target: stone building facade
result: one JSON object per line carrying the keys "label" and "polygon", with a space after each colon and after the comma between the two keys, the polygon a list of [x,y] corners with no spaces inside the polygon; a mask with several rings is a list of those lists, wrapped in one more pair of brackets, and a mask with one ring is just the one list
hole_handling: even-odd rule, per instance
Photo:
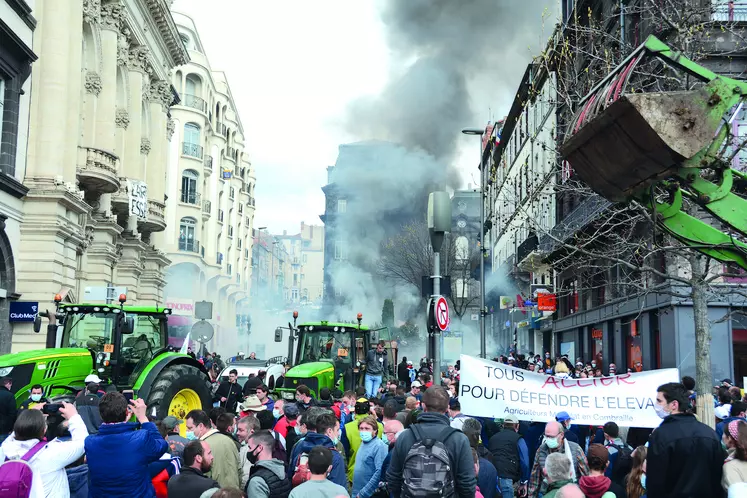
{"label": "stone building facade", "polygon": [[[42,308],[59,292],[68,303],[84,300],[86,288],[127,286],[128,303],[151,304],[164,303],[165,268],[170,264],[163,249],[162,233],[165,229],[166,165],[174,127],[168,111],[179,98],[171,83],[174,68],[190,60],[165,0],[37,0],[34,13],[38,22],[32,48],[39,58],[33,71],[27,167],[24,182],[29,190],[25,197],[17,263],[17,289],[25,300],[39,301]],[[24,350],[43,344],[44,340],[27,326],[14,329],[13,350]]]}

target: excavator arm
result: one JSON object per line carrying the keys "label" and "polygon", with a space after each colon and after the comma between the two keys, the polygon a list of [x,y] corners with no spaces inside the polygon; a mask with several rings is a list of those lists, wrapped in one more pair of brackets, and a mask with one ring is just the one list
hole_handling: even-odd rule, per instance
{"label": "excavator arm", "polygon": [[[732,168],[722,156],[730,139],[729,128],[731,121],[747,100],[747,83],[715,74],[673,50],[653,35],[619,66],[594,87],[582,101],[572,123],[568,139],[561,148],[561,153],[581,178],[597,193],[614,202],[628,202],[636,200],[654,209],[660,227],[685,245],[726,263],[732,263],[747,269],[747,174]],[[655,56],[666,65],[685,72],[705,84],[690,91],[638,93],[629,90],[632,73],[641,62]],[[727,232],[682,209],[685,197],[722,223]],[[669,195],[667,201],[653,193],[663,190]],[[744,144],[731,144],[739,148]]]}

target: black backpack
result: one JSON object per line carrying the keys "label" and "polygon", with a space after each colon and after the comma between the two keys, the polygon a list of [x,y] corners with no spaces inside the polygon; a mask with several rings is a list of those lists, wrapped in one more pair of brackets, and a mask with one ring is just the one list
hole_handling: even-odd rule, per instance
{"label": "black backpack", "polygon": [[617,456],[611,472],[611,480],[619,485],[624,486],[626,476],[629,474],[633,466],[632,451],[628,445],[620,446],[613,444],[609,445],[617,450]]}
{"label": "black backpack", "polygon": [[444,445],[445,441],[453,434],[459,431],[451,427],[446,427],[437,438],[424,438],[417,424],[410,427],[416,440],[405,457],[402,476],[403,480],[401,497],[408,498],[455,497],[455,477],[452,457]]}

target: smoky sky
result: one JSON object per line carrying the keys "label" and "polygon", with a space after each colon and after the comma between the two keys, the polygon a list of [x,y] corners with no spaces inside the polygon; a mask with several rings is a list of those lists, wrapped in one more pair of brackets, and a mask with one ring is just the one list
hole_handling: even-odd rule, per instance
{"label": "smoky sky", "polygon": [[452,167],[461,128],[485,125],[488,120],[488,109],[492,108],[496,119],[501,119],[507,111],[521,77],[533,55],[537,55],[551,32],[555,22],[556,0],[383,0],[379,14],[386,30],[386,38],[394,61],[388,83],[379,95],[360,99],[349,106],[347,117],[348,130],[362,139],[382,139],[421,149]]}
{"label": "smoky sky", "polygon": [[456,164],[458,143],[463,128],[487,125],[489,106],[498,120],[507,112],[527,65],[545,43],[555,21],[555,0],[382,0],[380,13],[392,62],[386,85],[379,94],[358,99],[347,107],[344,123],[347,132],[362,141],[341,147],[334,173],[337,192],[347,198],[347,212],[335,222],[336,230],[326,230],[327,237],[347,241],[347,261],[332,264],[327,270],[334,286],[347,303],[337,311],[350,315],[356,310],[379,315],[384,298],[394,298],[396,318],[401,319],[423,312],[420,297],[412,286],[393,285],[376,272],[375,267],[382,254],[382,245],[408,222],[425,220],[428,193],[437,190],[461,188],[459,171]]}

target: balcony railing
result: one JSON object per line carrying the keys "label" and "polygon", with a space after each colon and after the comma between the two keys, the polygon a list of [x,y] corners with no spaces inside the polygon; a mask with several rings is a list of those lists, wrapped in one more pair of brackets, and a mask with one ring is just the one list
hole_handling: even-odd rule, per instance
{"label": "balcony railing", "polygon": [[532,234],[518,246],[516,256],[517,262],[521,262],[533,251],[537,249],[539,244],[537,236],[534,234]]}
{"label": "balcony railing", "polygon": [[213,167],[213,157],[207,154],[204,158],[204,167],[207,169],[212,171]]}
{"label": "balcony railing", "polygon": [[712,18],[713,21],[730,22],[747,22],[747,3],[743,2],[728,2],[715,5],[714,4]]}
{"label": "balcony railing", "polygon": [[548,236],[541,237],[539,241],[539,249],[544,252],[551,253],[560,248],[562,243],[568,240],[571,236],[584,228],[612,205],[612,203],[599,195],[593,194],[585,199],[567,216],[559,222],[552,228],[551,233],[552,237]]}
{"label": "balcony railing", "polygon": [[198,241],[192,240],[179,240],[179,250],[188,252],[199,253],[200,246]]}
{"label": "balcony railing", "polygon": [[188,94],[184,94],[182,103],[184,106],[193,108],[198,110],[202,112],[206,112],[207,106],[206,101],[203,99],[194,95]]}
{"label": "balcony railing", "polygon": [[192,190],[180,190],[181,197],[180,195],[180,202],[188,204],[196,205],[200,203],[200,193]]}
{"label": "balcony railing", "polygon": [[182,155],[193,157],[199,159],[203,159],[203,148],[201,145],[187,142],[183,142]]}
{"label": "balcony railing", "polygon": [[209,200],[204,200],[202,204],[202,209],[203,213],[211,213],[211,201]]}

